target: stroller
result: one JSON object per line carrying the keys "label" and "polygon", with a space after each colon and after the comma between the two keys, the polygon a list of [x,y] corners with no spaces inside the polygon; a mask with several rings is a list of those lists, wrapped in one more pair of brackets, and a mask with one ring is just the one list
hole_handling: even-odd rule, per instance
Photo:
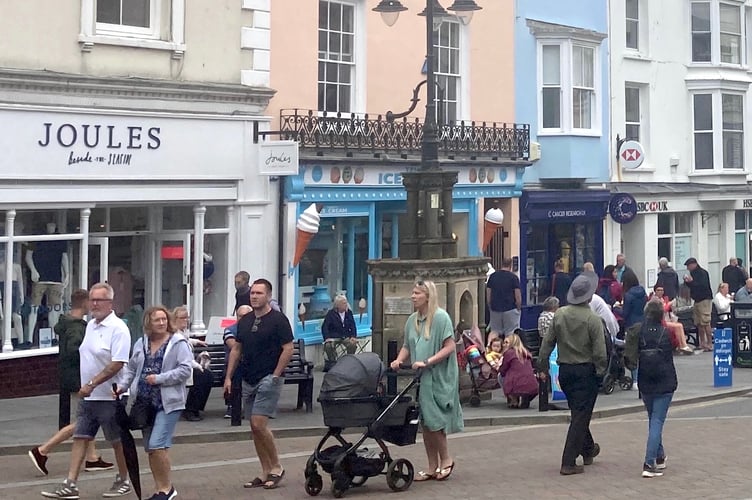
{"label": "stroller", "polygon": [[[384,396],[383,382],[385,368],[379,356],[373,352],[342,356],[324,376],[318,400],[322,407],[324,422],[329,429],[308,460],[305,469],[305,491],[312,496],[318,495],[323,487],[323,479],[318,469],[319,465],[331,478],[331,492],[335,498],[341,498],[349,488],[363,485],[368,478],[385,474],[388,486],[394,491],[406,491],[413,482],[414,470],[412,463],[405,459],[392,459],[385,442],[401,446],[415,444],[420,413],[417,403],[417,390],[419,390],[420,370],[416,372],[410,383],[396,396]],[[347,442],[341,434],[346,427],[367,427],[355,443]],[[379,448],[361,448],[366,439],[374,439]],[[413,387],[417,387],[415,403],[407,394]],[[324,447],[331,437],[338,443]]]}
{"label": "stroller", "polygon": [[609,358],[609,363],[607,372],[602,382],[601,391],[605,394],[612,394],[617,383],[622,390],[630,390],[633,383],[632,377],[627,373],[624,361],[624,340],[617,338],[612,341],[611,350],[611,355]]}
{"label": "stroller", "polygon": [[499,381],[498,371],[489,364],[485,357],[485,350],[479,329],[463,330],[460,335],[462,341],[458,343],[458,361],[460,370],[466,370],[469,365],[469,373],[472,385],[471,394],[469,402],[472,407],[476,407],[480,406],[480,392],[495,390],[501,388]]}

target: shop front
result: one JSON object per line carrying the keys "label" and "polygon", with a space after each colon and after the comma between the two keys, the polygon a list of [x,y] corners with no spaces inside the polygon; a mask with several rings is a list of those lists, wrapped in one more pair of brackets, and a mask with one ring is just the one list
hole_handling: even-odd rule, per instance
{"label": "shop front", "polygon": [[[321,323],[336,294],[345,294],[352,308],[359,336],[370,336],[372,323],[373,285],[366,261],[370,259],[399,258],[399,228],[405,221],[405,194],[400,173],[413,167],[398,165],[305,162],[301,159],[301,174],[287,179],[285,187],[286,215],[285,245],[288,270],[285,300],[290,318],[297,318],[294,329],[296,338],[303,338],[308,345],[322,343]],[[458,181],[454,188],[452,221],[457,243],[458,256],[480,256],[481,248],[484,198],[513,199],[521,194],[522,168],[501,166],[477,167],[459,165],[448,168],[458,170]],[[296,237],[296,223],[301,213],[313,204],[320,205],[320,226],[297,266],[292,266]]]}
{"label": "shop front", "polygon": [[602,270],[604,261],[604,219],[608,212],[609,192],[604,190],[524,190],[520,199],[520,254],[524,259],[520,264],[520,276],[523,306],[521,324],[523,328],[536,328],[542,302],[552,294],[554,263],[560,260],[564,272],[574,278],[582,269],[585,262],[591,262],[597,270]]}
{"label": "shop front", "polygon": [[[186,304],[190,309],[192,330],[205,330],[211,316],[225,316],[232,310],[233,274],[245,266],[255,277],[273,267],[274,261],[252,261],[238,252],[246,233],[257,233],[276,224],[276,203],[240,187],[249,176],[257,177],[257,166],[248,159],[253,158],[252,120],[248,117],[83,109],[57,107],[2,105],[0,109],[0,210],[0,310],[2,341],[0,372],[10,376],[19,363],[30,357],[55,356],[58,342],[53,328],[59,316],[69,310],[72,291],[105,280],[116,290],[112,309],[128,323],[133,340],[141,335],[143,310],[158,303],[170,308]],[[14,391],[29,395],[28,388],[16,387]],[[259,184],[257,192],[266,193],[268,188]],[[273,249],[258,254],[273,255]]]}

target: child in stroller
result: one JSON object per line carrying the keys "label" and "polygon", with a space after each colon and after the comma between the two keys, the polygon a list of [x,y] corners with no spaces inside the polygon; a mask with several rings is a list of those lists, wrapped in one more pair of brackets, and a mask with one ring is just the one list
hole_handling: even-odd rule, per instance
{"label": "child in stroller", "polygon": [[622,334],[612,338],[611,353],[608,369],[602,383],[601,389],[604,394],[612,394],[617,383],[621,389],[626,391],[631,389],[633,381],[631,376],[627,374],[624,359],[625,342],[623,338],[619,338]]}
{"label": "child in stroller", "polygon": [[486,358],[487,353],[479,329],[475,327],[471,329],[465,329],[461,331],[457,352],[459,366],[460,370],[468,370],[472,384],[471,395],[469,401],[471,406],[476,407],[480,406],[480,393],[501,388],[498,369],[494,367]]}

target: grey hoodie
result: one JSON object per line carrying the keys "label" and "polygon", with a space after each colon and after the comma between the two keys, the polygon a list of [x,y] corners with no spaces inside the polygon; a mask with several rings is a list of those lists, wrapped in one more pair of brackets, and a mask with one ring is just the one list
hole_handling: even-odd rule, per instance
{"label": "grey hoodie", "polygon": [[664,289],[664,295],[673,300],[678,294],[679,280],[676,272],[670,265],[658,273],[656,285],[661,284]]}
{"label": "grey hoodie", "polygon": [[[171,334],[163,360],[161,373],[156,376],[156,381],[160,388],[162,403],[165,413],[184,409],[187,395],[186,383],[192,372],[193,355],[190,347],[184,336],[180,334]],[[121,389],[130,386],[131,395],[135,396],[138,392],[138,381],[144,365],[144,345],[146,337],[144,336],[136,342],[133,348],[133,353],[128,364],[124,370],[120,385]]]}

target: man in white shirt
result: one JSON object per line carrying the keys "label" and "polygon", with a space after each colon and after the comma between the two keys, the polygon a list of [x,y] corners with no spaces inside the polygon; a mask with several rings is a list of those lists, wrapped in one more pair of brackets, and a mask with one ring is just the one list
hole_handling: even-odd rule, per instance
{"label": "man in white shirt", "polygon": [[87,325],[83,342],[79,348],[81,385],[79,393],[81,400],[79,406],[74,434],[68,476],[55,491],[42,492],[43,497],[52,498],[79,499],[79,493],[76,483],[85,455],[87,442],[93,439],[101,426],[106,439],[112,444],[118,468],[118,473],[111,488],[102,495],[106,497],[117,497],[130,493],[131,487],[127,479],[127,470],[120,439],[121,432],[115,418],[116,406],[111,387],[112,382],[117,382],[122,368],[129,361],[130,345],[130,332],[126,325],[112,310],[114,291],[108,283],[97,283],[89,291],[89,300],[91,319]]}

